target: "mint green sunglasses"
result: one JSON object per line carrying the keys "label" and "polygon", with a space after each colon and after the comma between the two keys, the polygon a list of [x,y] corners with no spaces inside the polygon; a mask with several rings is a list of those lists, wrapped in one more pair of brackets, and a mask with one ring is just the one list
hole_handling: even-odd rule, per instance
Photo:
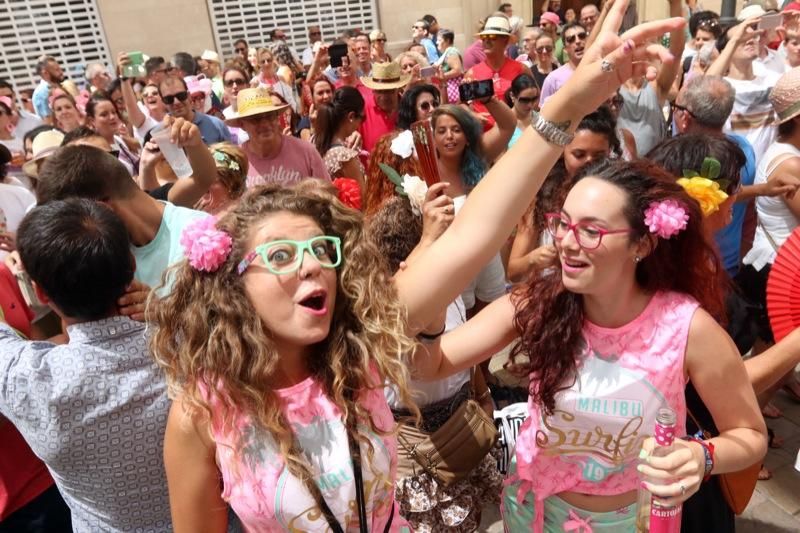
{"label": "mint green sunglasses", "polygon": [[317,236],[305,241],[283,240],[277,240],[262,244],[246,255],[237,268],[238,275],[242,275],[259,255],[267,269],[272,273],[278,275],[293,273],[301,267],[306,251],[319,262],[322,267],[331,269],[336,268],[341,264],[341,238],[333,236]]}

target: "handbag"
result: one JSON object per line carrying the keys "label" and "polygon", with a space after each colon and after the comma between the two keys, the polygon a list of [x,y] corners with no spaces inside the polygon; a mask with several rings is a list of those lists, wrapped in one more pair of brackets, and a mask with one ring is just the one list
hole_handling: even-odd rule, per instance
{"label": "handbag", "polygon": [[[717,475],[722,493],[727,503],[736,515],[741,515],[747,506],[755,489],[758,479],[758,474],[761,468],[761,460],[753,465],[737,472],[731,472]],[[687,413],[692,420],[702,433],[704,439],[707,440],[714,436],[702,427],[702,426],[687,407]]]}
{"label": "handbag", "polygon": [[493,421],[476,401],[467,398],[440,428],[431,434],[406,423],[399,423],[398,444],[398,478],[415,476],[424,471],[446,486],[464,478],[484,459],[496,442],[498,433]]}

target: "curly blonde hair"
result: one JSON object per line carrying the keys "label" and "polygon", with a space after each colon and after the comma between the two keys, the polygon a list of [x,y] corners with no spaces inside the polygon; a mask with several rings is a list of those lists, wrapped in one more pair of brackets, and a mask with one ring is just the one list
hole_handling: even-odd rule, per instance
{"label": "curly blonde hair", "polygon": [[[337,272],[337,297],[328,338],[313,347],[316,354],[307,361],[308,368],[346,420],[368,421],[373,434],[387,435],[374,424],[369,413],[355,401],[357,393],[366,389],[382,389],[387,382],[397,386],[403,402],[418,414],[407,385],[409,377],[405,357],[413,353],[414,343],[406,334],[406,315],[387,271],[374,266],[381,263],[378,249],[364,236],[362,214],[346,207],[322,189],[305,185],[293,188],[266,185],[245,195],[235,209],[218,222],[217,227],[230,235],[233,241],[232,249],[224,264],[214,273],[196,271],[185,261],[173,269],[174,276],[173,291],[147,314],[156,325],[152,346],[156,361],[165,370],[171,394],[182,398],[192,412],[212,418],[209,395],[214,395],[215,419],[230,429],[238,413],[243,413],[267,430],[277,444],[291,473],[304,481],[310,479],[310,471],[282,409],[273,379],[280,365],[280,356],[267,329],[246,294],[243,279],[237,272],[237,265],[250,250],[246,249],[254,227],[271,213],[288,212],[312,218],[326,234],[341,237],[344,262]],[[350,427],[356,439],[369,446],[370,461],[374,451],[367,437],[359,433],[357,427]]]}

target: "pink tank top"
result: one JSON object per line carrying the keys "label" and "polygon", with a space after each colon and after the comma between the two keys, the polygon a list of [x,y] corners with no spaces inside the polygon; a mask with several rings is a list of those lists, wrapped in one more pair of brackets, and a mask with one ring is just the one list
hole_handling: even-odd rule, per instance
{"label": "pink tank top", "polygon": [[547,497],[566,491],[595,495],[621,494],[638,488],[639,480],[636,465],[643,440],[652,434],[658,409],[666,405],[676,411],[679,435],[685,434],[684,359],[690,323],[699,303],[687,295],[671,292],[659,292],[654,295],[644,310],[636,319],[619,328],[603,328],[587,321],[583,327],[584,344],[575,383],[557,395],[555,411],[544,418],[538,405],[529,402],[530,415],[521,428],[516,444],[516,473],[506,480],[506,490],[516,490],[516,501],[522,502],[526,494],[532,491],[535,504],[533,530],[542,532],[543,502]]}
{"label": "pink tank top", "polygon": [[[302,481],[289,473],[279,449],[269,434],[257,425],[250,423],[248,415],[240,414],[228,425],[215,416],[211,425],[212,436],[217,445],[216,458],[223,480],[222,496],[231,506],[248,532],[267,532],[290,531],[319,532],[329,531],[329,525]],[[295,386],[277,391],[283,402],[283,410],[311,466],[313,474],[326,502],[345,531],[359,531],[355,484],[345,428],[340,410],[328,397],[315,379],[309,378]],[[399,515],[399,506],[394,505],[394,483],[396,467],[396,442],[394,436],[378,436],[362,425],[360,432],[366,431],[374,448],[374,454],[370,462],[367,447],[362,445],[362,471],[369,531],[384,532],[390,513],[394,513],[391,531],[411,531]],[[392,431],[395,423],[382,388],[362,392],[358,401],[371,415],[377,428]],[[210,403],[212,410],[216,402],[212,399]]]}

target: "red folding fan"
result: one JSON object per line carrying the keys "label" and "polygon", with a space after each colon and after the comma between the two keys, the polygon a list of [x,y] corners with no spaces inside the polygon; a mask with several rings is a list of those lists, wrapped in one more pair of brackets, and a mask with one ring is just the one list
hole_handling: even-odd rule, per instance
{"label": "red folding fan", "polygon": [[797,228],[789,237],[780,248],[768,278],[767,289],[767,310],[774,336],[777,342],[800,325],[800,228]]}

